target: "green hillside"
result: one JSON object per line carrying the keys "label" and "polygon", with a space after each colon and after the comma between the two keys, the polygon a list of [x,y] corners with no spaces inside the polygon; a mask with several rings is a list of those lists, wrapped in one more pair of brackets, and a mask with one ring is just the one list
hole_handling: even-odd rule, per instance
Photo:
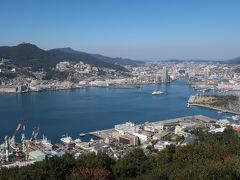
{"label": "green hillside", "polygon": [[97,58],[97,59],[108,63],[112,63],[120,65],[133,65],[137,66],[145,63],[146,62],[134,60],[117,57],[115,58],[105,56],[98,54],[92,54],[84,52],[73,50],[74,49],[67,47],[69,48],[58,48],[54,50],[58,50],[66,53],[75,54],[86,56],[91,56],[93,58]]}
{"label": "green hillside", "polygon": [[240,57],[238,57],[227,61],[227,63],[232,64],[240,64]]}
{"label": "green hillside", "polygon": [[98,58],[91,56],[86,53],[87,54],[80,54],[68,53],[57,50],[45,50],[41,49],[35,45],[27,43],[23,43],[16,46],[0,46],[0,57],[3,58],[7,58],[12,59],[15,65],[21,67],[33,67],[31,68],[36,69],[45,68],[43,69],[54,67],[58,62],[65,61],[72,61],[77,62],[82,61],[85,63],[96,66],[97,67],[103,67],[113,69],[120,71],[127,71],[124,67],[111,63],[100,60]]}

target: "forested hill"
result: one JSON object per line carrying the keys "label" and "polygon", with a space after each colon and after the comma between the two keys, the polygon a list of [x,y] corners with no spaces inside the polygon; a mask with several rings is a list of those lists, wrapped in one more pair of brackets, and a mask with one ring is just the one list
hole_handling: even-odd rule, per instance
{"label": "forested hill", "polygon": [[122,71],[126,71],[126,69],[122,66],[113,62],[108,62],[101,59],[96,56],[91,55],[87,53],[76,53],[64,52],[60,50],[56,49],[50,50],[45,50],[41,49],[35,45],[28,43],[23,43],[16,46],[0,46],[0,58],[7,58],[11,59],[16,66],[23,67],[31,67],[34,69],[55,67],[55,66],[58,62],[65,61],[72,61],[77,62],[82,61],[85,63],[98,67],[103,67],[117,70]]}
{"label": "forested hill", "polygon": [[240,179],[240,144],[239,135],[229,128],[222,133],[211,134],[200,130],[194,130],[193,133],[199,137],[199,141],[189,145],[178,147],[172,145],[159,152],[155,152],[150,149],[149,150],[153,152],[149,155],[144,154],[143,150],[139,149],[136,149],[117,161],[112,159],[106,155],[99,153],[98,155],[92,154],[83,154],[77,159],[69,155],[65,155],[61,158],[54,157],[37,164],[20,168],[4,169],[0,170],[0,179],[17,179],[22,180],[27,179],[31,180],[40,179],[63,180],[92,179],[119,179],[123,180],[127,179],[146,180],[164,179],[169,180],[177,179],[182,180],[189,179],[193,180],[198,179],[220,179],[224,180],[229,179]]}
{"label": "forested hill", "polygon": [[108,63],[112,63],[120,65],[137,65],[135,66],[140,65],[145,63],[142,61],[140,61],[128,59],[118,57],[112,58],[114,57],[109,57],[98,54],[92,54],[80,51],[72,50],[74,49],[67,47],[69,48],[58,48],[54,50],[58,50],[66,53],[76,54],[86,56],[90,56],[94,58],[96,58],[100,60]]}

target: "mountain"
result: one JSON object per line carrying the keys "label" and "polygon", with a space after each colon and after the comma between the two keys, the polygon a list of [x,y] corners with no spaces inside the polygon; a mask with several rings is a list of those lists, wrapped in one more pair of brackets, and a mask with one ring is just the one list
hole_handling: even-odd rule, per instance
{"label": "mountain", "polygon": [[229,64],[240,64],[240,57],[236,57],[238,58],[231,59],[227,61],[225,61]]}
{"label": "mountain", "polygon": [[87,56],[92,56],[90,57],[96,58],[100,60],[108,63],[112,63],[120,65],[137,65],[135,66],[140,65],[145,63],[142,61],[140,61],[128,59],[118,57],[112,58],[114,57],[109,57],[98,54],[92,54],[84,52],[78,51],[75,50],[69,47],[65,48],[58,48],[53,50],[59,50],[59,51],[71,54],[75,54]]}
{"label": "mountain", "polygon": [[0,46],[0,58],[7,58],[11,59],[16,66],[23,67],[31,67],[34,69],[55,67],[56,64],[62,61],[72,61],[77,62],[82,61],[85,63],[96,66],[97,67],[103,67],[113,69],[120,71],[127,71],[125,68],[119,65],[112,63],[100,60],[100,59],[91,55],[87,53],[72,53],[66,52],[56,49],[49,50],[45,50],[41,49],[35,45],[28,43],[23,43],[16,46]]}
{"label": "mountain", "polygon": [[[47,59],[52,59],[52,57],[50,58],[51,54],[39,48],[35,45],[30,44],[26,43],[23,43],[16,46],[1,46],[0,49],[0,57],[3,58],[7,58],[12,59],[15,65],[20,66],[38,66],[42,64],[44,65],[43,62],[45,62]],[[48,63],[52,64],[52,62],[47,63],[50,64]]]}

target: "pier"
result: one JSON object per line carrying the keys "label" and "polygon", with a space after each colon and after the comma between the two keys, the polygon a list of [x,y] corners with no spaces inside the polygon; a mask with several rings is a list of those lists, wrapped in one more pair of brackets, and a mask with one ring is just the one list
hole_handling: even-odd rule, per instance
{"label": "pier", "polygon": [[195,104],[190,104],[191,106],[195,106],[209,109],[223,112],[228,113],[240,115],[240,112],[233,111],[225,109],[218,108],[206,105],[197,104],[193,103]]}
{"label": "pier", "polygon": [[[174,118],[175,119],[162,120],[151,122],[149,122],[141,124],[137,124],[134,126],[138,126],[138,127],[142,125],[149,126],[162,126],[167,124],[171,124],[178,123],[185,120],[186,119],[194,117],[192,116],[184,116],[186,117]],[[112,129],[108,129],[104,130],[95,131],[87,133],[85,133],[101,139],[105,139],[109,137],[114,137],[118,132],[113,127]]]}
{"label": "pier", "polygon": [[101,139],[104,139],[110,136],[115,132],[113,131],[117,131],[113,128],[112,129],[108,129],[96,131],[90,132],[86,134],[88,134]]}

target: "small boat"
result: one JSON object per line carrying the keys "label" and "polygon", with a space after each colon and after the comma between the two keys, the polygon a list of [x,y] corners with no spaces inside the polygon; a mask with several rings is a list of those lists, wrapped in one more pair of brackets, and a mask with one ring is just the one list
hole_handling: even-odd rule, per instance
{"label": "small boat", "polygon": [[217,113],[222,114],[224,112],[220,111],[217,111]]}
{"label": "small boat", "polygon": [[80,133],[80,137],[84,137],[86,135],[84,133]]}
{"label": "small boat", "polygon": [[154,91],[153,90],[152,95],[160,95],[165,93],[161,91],[160,91]]}
{"label": "small boat", "polygon": [[239,115],[235,115],[231,117],[233,118],[232,119],[235,121],[239,120],[240,116]]}
{"label": "small boat", "polygon": [[232,119],[232,117],[230,116],[222,116],[227,119]]}

